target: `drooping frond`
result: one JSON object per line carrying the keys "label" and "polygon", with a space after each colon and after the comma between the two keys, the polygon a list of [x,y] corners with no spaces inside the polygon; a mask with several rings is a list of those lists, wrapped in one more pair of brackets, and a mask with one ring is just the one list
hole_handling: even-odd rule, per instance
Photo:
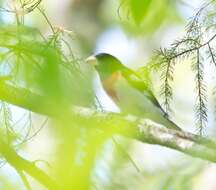
{"label": "drooping frond", "polygon": [[208,60],[216,66],[216,51],[214,47],[214,44],[216,36],[215,32],[216,20],[216,14],[214,5],[212,0],[202,6],[190,20],[186,28],[186,33],[184,37],[175,41],[169,48],[163,49],[157,52],[152,62],[152,67],[157,69],[161,74],[161,79],[162,83],[161,88],[161,94],[163,97],[163,102],[164,108],[167,114],[171,111],[170,103],[173,95],[172,89],[173,73],[176,64],[178,60],[189,58],[190,61],[193,56],[192,64],[193,72],[195,73],[196,93],[196,105],[195,105],[197,125],[200,133],[202,133],[207,121],[207,99],[208,99],[206,91],[207,91],[207,86],[204,80],[204,68]]}
{"label": "drooping frond", "polygon": [[161,96],[164,97],[164,100],[162,104],[165,110],[166,114],[167,117],[168,115],[168,114],[171,110],[170,106],[170,102],[172,98],[173,92],[172,93],[172,88],[171,84],[173,80],[173,74],[175,62],[175,60],[170,59],[170,56],[174,55],[174,53],[172,50],[170,51],[166,49],[162,50],[162,48],[159,53],[160,56],[158,56],[158,61],[160,61],[161,65],[160,64],[161,74],[161,78],[163,82],[163,84],[161,87]]}
{"label": "drooping frond", "polygon": [[204,81],[204,69],[203,60],[199,50],[199,48],[196,53],[196,59],[192,66],[192,68],[195,74],[196,89],[197,93],[195,109],[196,117],[196,123],[198,127],[199,132],[202,136],[203,130],[205,128],[207,120],[207,106],[206,108],[207,100],[207,94],[206,96],[207,87]]}

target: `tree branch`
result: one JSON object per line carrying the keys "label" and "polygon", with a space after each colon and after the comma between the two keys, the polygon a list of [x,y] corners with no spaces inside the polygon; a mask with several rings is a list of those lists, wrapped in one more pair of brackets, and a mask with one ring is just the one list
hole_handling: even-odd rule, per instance
{"label": "tree branch", "polygon": [[43,171],[37,167],[36,166],[34,163],[27,160],[18,155],[14,149],[14,148],[5,143],[1,140],[0,141],[0,153],[11,166],[14,167],[15,170],[19,172],[24,172],[35,179],[46,187],[50,190],[56,190],[60,189],[57,186],[57,185],[54,180],[53,180]]}
{"label": "tree branch", "polygon": [[[0,82],[0,99],[9,103],[32,111],[37,113],[59,118],[69,117],[70,118],[80,118],[87,121],[92,118],[96,122],[95,127],[99,126],[101,130],[105,133],[110,130],[111,125],[112,127],[112,134],[120,134],[137,140],[146,143],[164,146],[182,152],[191,156],[214,162],[216,162],[216,143],[214,140],[190,133],[182,131],[176,131],[155,123],[147,119],[140,118],[130,115],[124,115],[116,113],[97,112],[91,109],[79,107],[73,107],[68,113],[69,115],[62,113],[62,109],[56,109],[59,108],[56,104],[41,96],[24,89],[15,87],[6,83]],[[0,143],[0,152],[12,167],[17,168],[33,177],[49,189],[58,189],[54,181],[46,174],[32,163],[20,157],[12,148],[7,145]]]}
{"label": "tree branch", "polygon": [[[87,118],[92,118],[97,120],[100,127],[102,122],[105,127],[101,129],[106,131],[106,126],[112,126],[112,132],[117,134],[121,134],[127,137],[129,137],[145,143],[159,145],[179,151],[194,157],[200,158],[206,160],[213,162],[216,162],[216,153],[215,149],[216,147],[216,143],[213,139],[207,138],[187,132],[182,131],[178,131],[171,129],[165,128],[165,127],[150,120],[146,119],[139,118],[135,116],[130,115],[124,116],[120,114],[110,113],[98,113],[86,108],[74,108],[74,113],[76,113],[78,117]],[[125,127],[119,127],[123,125]]]}
{"label": "tree branch", "polygon": [[25,175],[22,171],[17,171],[17,173],[18,173],[20,177],[23,182],[23,183],[26,188],[26,190],[32,190],[31,186],[28,181]]}

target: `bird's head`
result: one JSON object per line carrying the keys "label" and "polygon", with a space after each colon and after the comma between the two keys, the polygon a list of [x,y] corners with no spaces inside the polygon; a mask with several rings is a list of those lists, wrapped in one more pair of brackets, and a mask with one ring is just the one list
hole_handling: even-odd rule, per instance
{"label": "bird's head", "polygon": [[104,80],[108,78],[114,74],[115,73],[120,72],[125,70],[125,66],[115,57],[109,54],[105,53],[101,53],[90,57],[86,59],[86,62],[94,66],[97,71],[98,72],[101,79]]}

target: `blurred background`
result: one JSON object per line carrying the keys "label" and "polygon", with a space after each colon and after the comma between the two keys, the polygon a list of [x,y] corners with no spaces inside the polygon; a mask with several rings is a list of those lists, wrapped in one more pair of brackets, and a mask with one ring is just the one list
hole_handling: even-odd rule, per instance
{"label": "blurred background", "polygon": [[[20,108],[9,105],[12,117],[11,122],[16,124],[16,130],[23,134],[37,134],[19,146],[19,153],[30,160],[37,160],[37,166],[49,172],[51,176],[55,176],[59,183],[64,184],[64,189],[121,190],[197,190],[216,190],[216,184],[214,178],[216,171],[216,165],[184,155],[176,151],[158,146],[149,145],[130,140],[117,136],[108,139],[102,143],[100,139],[94,137],[96,132],[80,126],[87,124],[78,121],[79,129],[76,129],[77,124],[72,124],[68,120],[60,121],[51,120],[39,115],[27,112]],[[143,1],[142,6],[138,6],[129,0],[63,0],[59,1],[43,0],[40,6],[45,13],[54,28],[64,31],[64,37],[67,41],[74,55],[80,63],[81,70],[87,78],[84,80],[75,75],[69,80],[64,82],[72,89],[66,89],[66,96],[73,104],[91,107],[105,111],[119,112],[118,108],[106,94],[103,90],[97,74],[93,69],[86,66],[84,60],[90,55],[103,52],[109,53],[119,58],[124,64],[132,69],[137,70],[148,63],[155,50],[161,47],[167,47],[185,34],[185,27],[189,19],[193,16],[204,1],[200,0],[161,0]],[[192,132],[196,132],[194,113],[194,77],[186,59],[176,66],[173,85],[174,96],[172,104],[173,111],[170,117],[185,130]],[[26,189],[15,171],[2,160],[0,189]],[[39,29],[44,36],[48,38],[52,34],[52,30],[40,11],[36,10],[25,16],[25,25]],[[152,76],[153,88],[159,101],[161,101],[159,76],[156,74]],[[2,25],[15,23],[13,14],[2,11],[1,16]],[[206,134],[214,136],[215,132],[213,128],[214,122],[214,117],[210,113]],[[33,184],[32,189],[46,189],[29,176],[29,180]],[[11,7],[11,1],[1,0],[2,7]],[[210,99],[209,104],[210,112],[213,108],[211,104],[214,99]],[[27,76],[27,81],[32,85],[32,81],[31,76]],[[70,91],[76,92],[71,96]],[[55,85],[54,92],[58,91]],[[46,76],[42,81],[47,81]],[[62,95],[56,94],[57,98]],[[88,126],[94,125],[89,122]],[[212,77],[206,79],[211,81]]]}

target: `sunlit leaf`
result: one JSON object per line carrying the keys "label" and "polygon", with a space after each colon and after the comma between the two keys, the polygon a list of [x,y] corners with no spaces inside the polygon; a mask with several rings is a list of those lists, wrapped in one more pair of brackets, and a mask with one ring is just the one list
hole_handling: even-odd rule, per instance
{"label": "sunlit leaf", "polygon": [[130,0],[130,7],[133,18],[137,24],[140,24],[144,18],[148,11],[148,9],[152,1],[153,0]]}
{"label": "sunlit leaf", "polygon": [[162,1],[160,0],[122,0],[119,9],[120,9],[120,13],[119,14],[121,18],[121,22],[124,29],[130,33],[134,35],[151,35],[156,31],[165,23],[167,24],[180,21],[180,17],[175,5],[177,5],[175,0],[171,1],[167,0]]}

